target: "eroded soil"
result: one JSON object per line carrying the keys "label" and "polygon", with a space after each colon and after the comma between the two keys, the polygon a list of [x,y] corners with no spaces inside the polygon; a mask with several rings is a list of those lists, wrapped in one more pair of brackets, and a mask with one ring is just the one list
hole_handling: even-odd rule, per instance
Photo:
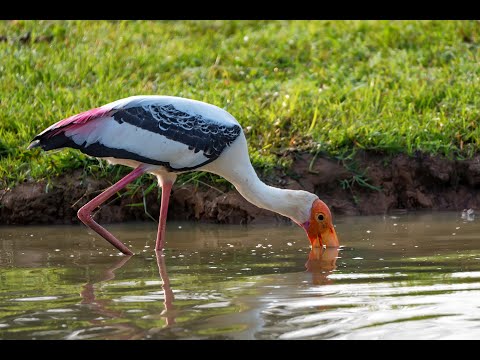
{"label": "eroded soil", "polygon": [[[277,171],[262,179],[270,185],[285,188],[306,190],[315,193],[330,206],[333,214],[365,215],[422,209],[443,210],[462,210],[466,208],[478,209],[480,203],[480,154],[469,160],[453,160],[438,156],[432,156],[418,153],[413,158],[405,155],[388,156],[371,152],[358,153],[353,160],[343,161],[322,156],[314,158],[311,154],[292,152],[284,155],[292,158],[292,167],[287,171]],[[98,179],[82,176],[82,171],[78,170],[54,180],[49,184],[45,181],[23,183],[12,189],[0,189],[0,224],[64,224],[79,223],[75,213],[85,203],[111,184],[107,179]],[[189,185],[174,186],[169,209],[169,219],[202,221],[222,223],[239,223],[285,221],[283,217],[248,203],[235,189]],[[143,199],[142,191],[138,191],[132,196],[121,196],[102,206],[96,215],[96,220],[103,223],[137,220],[145,220],[149,218],[143,206],[127,206],[145,201],[147,212],[156,219],[159,213],[159,192],[156,188]]]}

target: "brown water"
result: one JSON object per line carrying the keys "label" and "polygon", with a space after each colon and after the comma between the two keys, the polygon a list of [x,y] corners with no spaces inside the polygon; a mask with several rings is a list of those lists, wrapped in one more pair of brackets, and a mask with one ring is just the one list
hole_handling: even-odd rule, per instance
{"label": "brown water", "polygon": [[458,339],[480,339],[480,220],[460,217],[461,213],[433,213],[428,214],[364,217],[337,217],[335,222],[342,249],[310,254],[307,237],[299,227],[284,225],[229,226],[168,222],[166,252],[158,260],[153,249],[156,230],[155,222],[107,226],[138,255],[131,257],[121,256],[105,241],[82,226],[0,227],[0,339]]}

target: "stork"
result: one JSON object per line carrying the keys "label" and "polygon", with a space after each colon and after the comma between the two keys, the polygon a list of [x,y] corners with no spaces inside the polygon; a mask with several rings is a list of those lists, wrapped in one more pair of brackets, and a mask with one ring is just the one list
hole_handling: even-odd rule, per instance
{"label": "stork", "polygon": [[160,215],[155,250],[164,250],[167,212],[171,190],[178,174],[190,171],[204,171],[219,175],[231,182],[244,198],[258,207],[273,211],[289,218],[305,230],[312,247],[338,247],[339,243],[328,206],[314,194],[301,190],[280,189],[267,185],[260,180],[250,162],[246,138],[238,121],[228,112],[214,105],[192,99],[170,96],[143,95],[129,97],[71,116],[52,125],[33,138],[27,149],[39,147],[46,151],[66,147],[74,148],[90,156],[105,159],[110,163],[128,166],[135,169],[78,210],[78,218],[124,254],[132,256],[131,250],[104,228],[93,220],[92,212],[114,194],[146,172],[155,175],[162,190]]}

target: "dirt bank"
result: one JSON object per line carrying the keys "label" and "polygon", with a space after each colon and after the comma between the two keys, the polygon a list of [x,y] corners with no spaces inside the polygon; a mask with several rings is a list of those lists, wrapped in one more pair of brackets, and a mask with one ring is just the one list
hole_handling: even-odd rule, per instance
{"label": "dirt bank", "polygon": [[[419,153],[412,157],[404,155],[388,156],[371,152],[358,153],[353,160],[345,161],[319,156],[314,159],[311,154],[291,152],[282,156],[292,157],[292,167],[286,172],[278,171],[262,179],[270,185],[293,189],[303,189],[314,192],[330,206],[334,214],[362,215],[387,213],[398,209],[407,210],[425,209],[442,210],[461,210],[465,208],[477,209],[480,204],[480,155],[468,160],[452,160],[437,156],[433,157]],[[34,183],[23,183],[12,189],[0,190],[0,224],[64,224],[77,223],[76,211],[89,200],[111,184],[105,179],[84,178],[79,170],[52,181],[48,188],[45,181]],[[194,220],[223,223],[239,223],[283,221],[283,217],[258,208],[245,200],[233,189],[188,185],[174,187],[169,210],[169,219]],[[142,190],[132,196],[122,196],[103,206],[96,216],[97,221],[104,223],[131,220],[148,220],[143,206],[126,206],[143,202]],[[145,197],[146,209],[156,219],[159,212],[159,193],[155,189]]]}

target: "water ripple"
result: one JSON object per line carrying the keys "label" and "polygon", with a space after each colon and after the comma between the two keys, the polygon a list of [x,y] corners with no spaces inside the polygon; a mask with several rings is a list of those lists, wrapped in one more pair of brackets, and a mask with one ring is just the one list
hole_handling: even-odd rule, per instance
{"label": "water ripple", "polygon": [[56,296],[44,296],[42,297],[31,297],[19,298],[11,299],[11,301],[27,302],[28,301],[46,301],[55,300],[59,298]]}

